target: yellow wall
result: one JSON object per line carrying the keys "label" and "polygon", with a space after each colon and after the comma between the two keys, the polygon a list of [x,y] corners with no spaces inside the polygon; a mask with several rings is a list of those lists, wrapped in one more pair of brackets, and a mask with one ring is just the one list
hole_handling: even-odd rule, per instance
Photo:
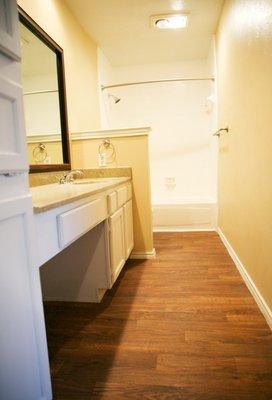
{"label": "yellow wall", "polygon": [[219,110],[219,128],[227,125],[231,128],[229,135],[225,135],[220,139],[219,162],[219,226],[233,247],[247,271],[270,308],[272,308],[272,4],[271,0],[226,0],[217,35],[217,47]]}
{"label": "yellow wall", "polygon": [[[111,138],[111,141],[114,145],[116,149],[116,164],[111,166],[128,166],[132,167],[133,190],[134,191],[133,200],[134,236],[135,243],[134,252],[152,252],[153,248],[153,229],[151,203],[150,180],[148,142],[148,136],[132,136],[128,137]],[[73,168],[98,168],[98,148],[103,139],[90,139],[88,140],[78,140],[72,141],[72,148]]]}
{"label": "yellow wall", "polygon": [[96,129],[100,128],[100,118],[98,94],[97,90],[98,86],[97,57],[97,46],[83,30],[62,0],[18,0],[18,5],[22,7],[64,50],[64,55],[66,82],[67,100],[69,127],[70,132],[76,132]]}
{"label": "yellow wall", "polygon": [[[62,0],[18,0],[18,4],[62,47],[64,51],[69,129],[73,134],[83,131],[92,131],[100,128],[100,120],[98,90],[97,51],[97,46],[83,30]],[[118,150],[118,162],[120,166],[124,165],[133,167],[134,199],[134,213],[135,251],[144,252],[153,250],[152,222],[150,192],[149,163],[147,140],[146,136],[116,139]],[[71,147],[72,168],[84,168],[97,167],[97,140],[74,141]],[[32,146],[29,146],[30,154]]]}

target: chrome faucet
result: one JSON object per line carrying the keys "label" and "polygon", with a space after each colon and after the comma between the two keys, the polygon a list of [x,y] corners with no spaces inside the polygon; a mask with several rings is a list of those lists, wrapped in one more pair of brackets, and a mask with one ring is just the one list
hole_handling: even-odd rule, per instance
{"label": "chrome faucet", "polygon": [[63,184],[72,183],[74,180],[74,176],[76,176],[83,175],[83,171],[79,169],[75,170],[72,170],[66,173],[59,179],[59,184]]}

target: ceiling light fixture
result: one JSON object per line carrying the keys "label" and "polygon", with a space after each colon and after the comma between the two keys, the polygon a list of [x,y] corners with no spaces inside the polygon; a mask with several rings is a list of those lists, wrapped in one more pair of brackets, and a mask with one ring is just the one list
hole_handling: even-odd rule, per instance
{"label": "ceiling light fixture", "polygon": [[162,29],[178,29],[187,27],[188,17],[187,15],[183,14],[169,14],[167,15],[152,16],[151,18],[152,24],[155,28]]}

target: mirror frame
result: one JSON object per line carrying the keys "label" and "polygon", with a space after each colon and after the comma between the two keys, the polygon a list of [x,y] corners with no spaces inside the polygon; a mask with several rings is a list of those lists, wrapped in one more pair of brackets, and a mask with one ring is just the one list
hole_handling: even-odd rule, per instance
{"label": "mirror frame", "polygon": [[30,165],[30,173],[37,172],[46,172],[67,170],[71,169],[70,153],[69,140],[68,120],[67,116],[66,93],[65,81],[64,58],[63,49],[40,27],[22,8],[18,6],[19,20],[24,25],[56,54],[59,95],[60,116],[63,162],[62,164],[40,164]]}

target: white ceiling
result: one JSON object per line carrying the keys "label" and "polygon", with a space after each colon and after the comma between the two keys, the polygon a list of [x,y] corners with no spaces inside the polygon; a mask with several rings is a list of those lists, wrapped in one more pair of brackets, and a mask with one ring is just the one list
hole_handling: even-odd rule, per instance
{"label": "white ceiling", "polygon": [[[101,48],[114,66],[133,65],[149,63],[200,59],[207,57],[212,36],[215,32],[224,0],[65,0],[67,5],[84,28]],[[173,12],[177,12],[180,10],[189,11],[188,28],[176,30],[160,30],[150,27],[150,15]]]}

